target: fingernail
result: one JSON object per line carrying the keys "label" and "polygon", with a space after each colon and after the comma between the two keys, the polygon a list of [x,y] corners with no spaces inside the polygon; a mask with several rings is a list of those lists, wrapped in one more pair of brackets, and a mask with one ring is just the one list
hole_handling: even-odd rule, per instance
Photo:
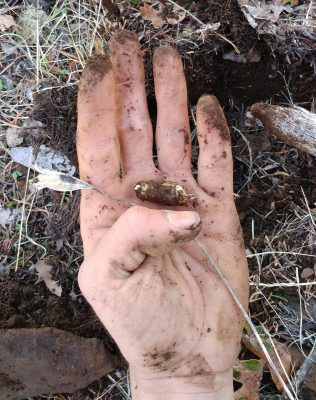
{"label": "fingernail", "polygon": [[166,211],[169,222],[177,228],[180,229],[188,229],[193,230],[197,228],[200,224],[201,222],[199,214],[193,211]]}

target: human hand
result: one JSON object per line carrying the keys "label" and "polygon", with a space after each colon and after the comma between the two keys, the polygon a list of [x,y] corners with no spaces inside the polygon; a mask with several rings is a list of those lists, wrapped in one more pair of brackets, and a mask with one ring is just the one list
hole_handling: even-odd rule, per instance
{"label": "human hand", "polygon": [[[226,288],[192,239],[197,235],[219,266],[244,306],[248,305],[248,272],[241,229],[234,203],[232,183],[233,167],[229,132],[222,109],[214,97],[205,95],[198,102],[196,116],[200,150],[197,181],[193,178],[191,170],[191,145],[187,103],[187,91],[180,55],[170,46],[161,46],[156,50],[153,61],[158,113],[155,139],[159,169],[155,167],[152,154],[153,140],[152,128],[147,108],[142,57],[136,36],[132,32],[120,31],[111,40],[110,62],[106,57],[94,56],[88,62],[81,78],[78,103],[78,136],[77,145],[81,177],[106,192],[140,205],[129,208],[94,191],[83,191],[81,202],[81,231],[84,247],[85,258],[79,272],[79,284],[82,292],[117,343],[130,366],[133,399],[233,399],[232,367],[238,353],[243,325],[243,318]],[[183,184],[196,199],[195,211],[182,211],[184,207],[168,207],[138,200],[135,195],[134,186],[139,180],[174,181]]]}

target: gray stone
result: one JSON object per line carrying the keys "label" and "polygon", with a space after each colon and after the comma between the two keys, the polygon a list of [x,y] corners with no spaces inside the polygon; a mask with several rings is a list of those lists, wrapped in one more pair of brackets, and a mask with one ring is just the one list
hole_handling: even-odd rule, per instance
{"label": "gray stone", "polygon": [[36,395],[59,393],[65,392],[70,393],[85,387],[89,384],[116,369],[118,365],[118,359],[106,351],[101,340],[94,338],[90,339],[84,338],[53,328],[42,328],[38,329],[12,329],[0,331],[0,399],[17,400]]}

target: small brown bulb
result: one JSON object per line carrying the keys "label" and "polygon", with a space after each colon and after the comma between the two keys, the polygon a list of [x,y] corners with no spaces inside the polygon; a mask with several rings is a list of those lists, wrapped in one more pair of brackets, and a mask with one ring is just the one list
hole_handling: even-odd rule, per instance
{"label": "small brown bulb", "polygon": [[136,195],[140,200],[144,201],[148,201],[152,202],[159,203],[171,206],[183,206],[187,205],[189,200],[189,196],[185,188],[181,185],[175,182],[169,181],[162,182],[158,182],[151,180],[149,181],[141,181],[137,182],[134,188]]}

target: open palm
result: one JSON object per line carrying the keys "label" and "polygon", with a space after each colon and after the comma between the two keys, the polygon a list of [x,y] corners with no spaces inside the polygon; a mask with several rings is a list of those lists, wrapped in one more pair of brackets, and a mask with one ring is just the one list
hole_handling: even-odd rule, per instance
{"label": "open palm", "polygon": [[[153,138],[152,127],[147,108],[142,57],[137,38],[129,31],[120,31],[111,40],[110,59],[96,55],[88,62],[81,79],[78,104],[78,138],[77,145],[81,178],[110,194],[140,205],[131,207],[107,198],[96,192],[83,191],[81,203],[81,232],[84,244],[85,260],[80,270],[79,281],[83,293],[117,343],[130,365],[134,389],[140,385],[145,394],[147,385],[152,390],[151,380],[179,379],[186,384],[203,385],[209,390],[219,391],[232,373],[232,366],[238,352],[243,323],[243,319],[226,289],[195,243],[191,241],[196,235],[216,261],[246,308],[248,298],[248,273],[241,229],[233,198],[232,181],[232,160],[229,131],[221,108],[214,97],[204,95],[199,101],[197,107],[197,125],[200,150],[197,181],[192,177],[190,132],[187,105],[187,92],[180,55],[170,46],[161,46],[154,54],[154,73],[158,112],[155,138],[159,170],[153,162]],[[134,192],[135,183],[140,180],[175,181],[184,185],[195,198],[194,207],[202,222],[201,227],[197,214],[190,212],[176,213],[182,221],[195,215],[196,223],[184,230],[172,228],[164,210],[184,210],[184,207],[169,207],[138,200]]]}

